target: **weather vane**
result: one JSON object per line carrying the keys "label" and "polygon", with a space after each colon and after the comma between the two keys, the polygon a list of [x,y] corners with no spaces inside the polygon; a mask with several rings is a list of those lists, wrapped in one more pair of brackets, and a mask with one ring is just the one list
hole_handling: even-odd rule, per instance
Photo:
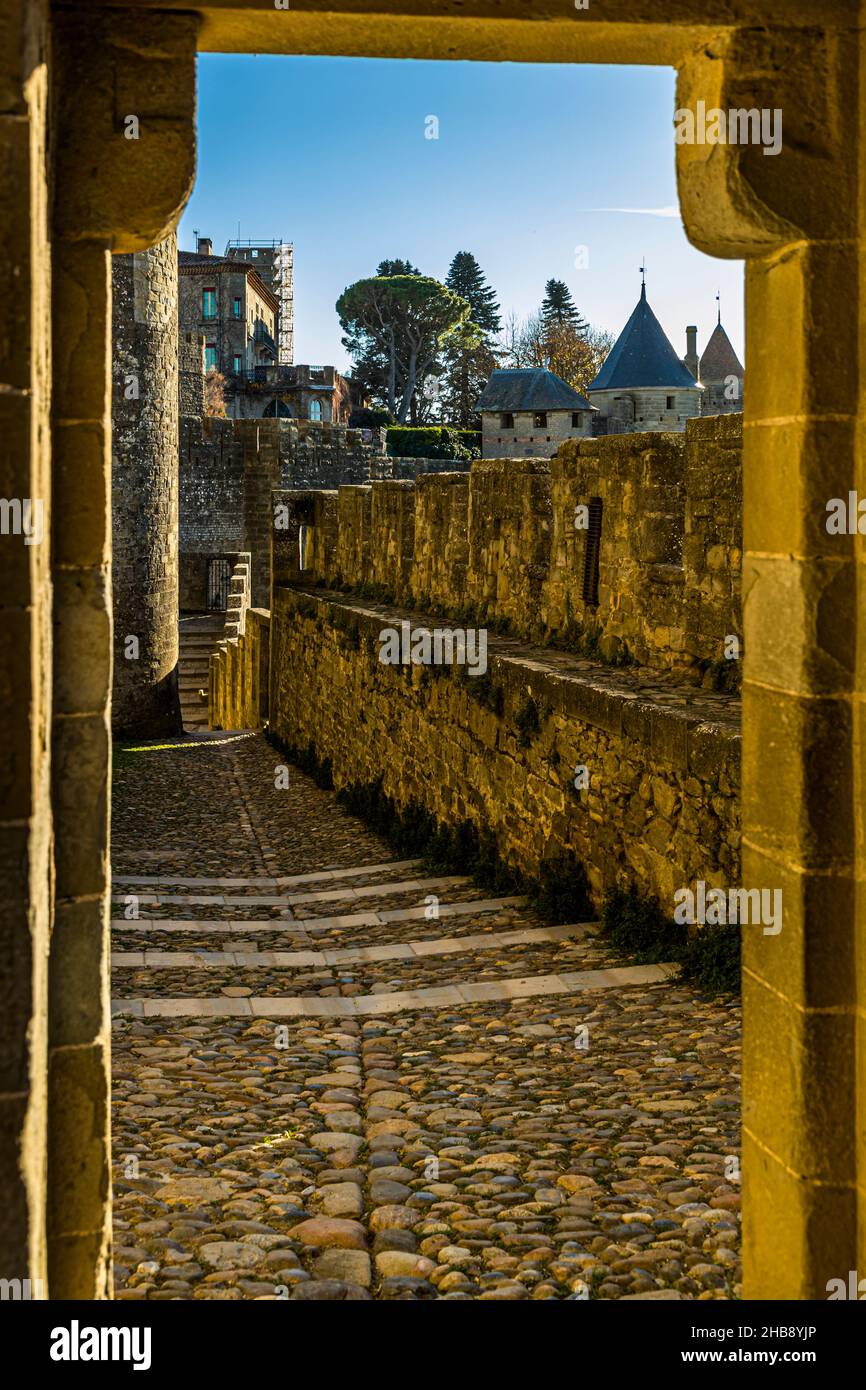
{"label": "weather vane", "polygon": [[644,257],[640,268],[640,272],[642,276],[642,283],[645,287],[646,274],[646,270],[645,257]]}

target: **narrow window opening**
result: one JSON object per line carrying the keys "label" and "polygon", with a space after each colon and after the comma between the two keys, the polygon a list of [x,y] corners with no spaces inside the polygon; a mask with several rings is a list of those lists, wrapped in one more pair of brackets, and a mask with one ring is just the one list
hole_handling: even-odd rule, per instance
{"label": "narrow window opening", "polygon": [[596,497],[590,499],[588,506],[588,521],[582,583],[582,599],[587,606],[598,607],[599,566],[600,562],[600,546],[602,523],[602,500]]}

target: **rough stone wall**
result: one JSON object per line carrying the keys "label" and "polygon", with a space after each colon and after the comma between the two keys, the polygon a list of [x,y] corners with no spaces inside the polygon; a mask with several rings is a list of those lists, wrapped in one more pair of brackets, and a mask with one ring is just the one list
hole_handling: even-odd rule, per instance
{"label": "rough stone wall", "polygon": [[736,399],[728,399],[726,383],[704,383],[704,391],[701,402],[701,414],[705,416],[728,414],[744,413],[744,378],[738,378],[738,394]]}
{"label": "rough stone wall", "polygon": [[205,409],[205,359],[204,354],[205,340],[203,335],[191,332],[180,332],[179,337],[179,416],[203,416]]}
{"label": "rough stone wall", "polygon": [[180,487],[179,514],[181,555],[228,552],[249,549],[245,544],[244,505],[244,454],[242,440],[230,421],[209,417],[191,416],[181,418],[180,441]]}
{"label": "rough stone wall", "polygon": [[266,610],[248,609],[243,634],[219,643],[209,662],[209,724],[211,728],[230,730],[262,728],[268,717],[270,630],[270,615]]}
{"label": "rough stone wall", "polygon": [[[741,635],[742,501],[742,416],[732,415],[690,421],[684,435],[622,436],[562,450],[552,465],[553,523],[553,561],[545,596],[545,622],[550,629],[566,630],[574,626],[594,635],[605,658],[616,659],[627,653],[639,662],[697,677],[711,664],[724,660],[726,635]],[[587,532],[574,530],[574,506],[596,496],[603,504],[597,609],[583,602],[582,583]]]}
{"label": "rough stone wall", "polygon": [[[683,436],[645,434],[621,436],[564,447],[551,466],[553,544],[550,571],[543,594],[544,625],[555,632],[589,638],[606,660],[620,659],[627,652],[641,664],[670,666],[679,663],[684,639],[678,619],[683,581],[682,542],[685,503],[683,482],[685,442]],[[588,507],[593,498],[601,501],[602,511],[597,606],[583,600],[584,569],[589,532],[575,527],[576,507]]]}
{"label": "rough stone wall", "polygon": [[194,415],[180,418],[180,544],[183,570],[188,573],[187,556],[247,551],[252,555],[252,601],[259,606],[269,603],[272,489],[335,489],[343,485],[368,485],[370,480],[409,479],[454,466],[450,461],[394,458],[385,453],[384,436],[378,431],[367,441],[360,432],[341,426],[282,420],[232,420]]}
{"label": "rough stone wall", "polygon": [[337,523],[338,527],[335,560],[335,571],[341,582],[355,589],[369,578],[371,547],[371,486],[341,486],[338,491]]}
{"label": "rough stone wall", "polygon": [[[76,567],[71,585],[58,591],[52,584],[51,516],[72,494],[52,499],[52,465],[70,479],[74,467],[78,490],[102,491],[103,505],[93,504],[93,528],[101,542],[105,513],[102,441],[77,410],[76,426],[60,440],[51,433],[51,410],[74,403],[66,390],[52,400],[52,368],[59,355],[52,343],[51,272],[60,273],[59,291],[67,281],[50,224],[44,185],[48,164],[52,70],[48,0],[11,0],[0,15],[0,161],[5,172],[0,207],[5,252],[0,267],[4,321],[0,349],[0,496],[41,502],[43,509],[43,543],[25,546],[25,535],[0,534],[2,666],[0,670],[0,941],[3,965],[0,977],[0,1179],[0,1278],[27,1278],[48,1285],[50,1232],[47,1207],[46,1170],[53,1127],[48,1083],[49,1063],[55,1042],[49,1024],[49,957],[88,930],[74,902],[57,908],[54,893],[55,828],[52,780],[52,621],[54,604],[74,598],[81,576]],[[103,661],[110,660],[108,630],[98,627]],[[57,548],[67,564],[66,526],[59,526]],[[99,1292],[104,1292],[104,1253],[97,1262],[102,1268]],[[82,564],[73,544],[72,563]],[[106,367],[102,363],[103,411]],[[95,876],[103,865],[96,853]]]}
{"label": "rough stone wall", "polygon": [[[304,582],[354,588],[374,582],[393,600],[410,595],[416,608],[508,628],[516,636],[568,646],[581,653],[617,663],[649,666],[696,683],[717,678],[708,668],[725,659],[725,637],[741,633],[740,600],[742,492],[740,416],[691,421],[685,435],[645,434],[567,443],[553,460],[476,460],[469,474],[421,475],[412,488],[392,482],[340,488],[335,503],[334,494],[278,492],[274,497],[296,517],[288,532],[274,539],[278,582],[298,582],[298,524],[308,528]],[[575,528],[576,507],[587,507],[594,498],[602,501],[597,604],[584,599],[584,569],[588,531]]]}
{"label": "rough stone wall", "polygon": [[[573,855],[585,865],[596,901],[613,885],[631,883],[672,910],[674,890],[700,879],[723,887],[739,882],[739,735],[736,703],[725,696],[699,696],[688,711],[624,673],[582,673],[569,658],[537,649],[515,655],[508,643],[490,639],[486,681],[441,668],[383,666],[377,659],[380,628],[411,618],[407,611],[304,594],[284,587],[274,590],[269,715],[271,730],[288,744],[305,748],[312,741],[319,758],[331,758],[337,787],[384,778],[383,789],[403,808],[414,799],[447,826],[468,819],[491,831],[506,862],[535,877],[547,860]],[[211,690],[219,723],[236,722],[244,710],[226,711],[226,695]],[[233,668],[215,663],[217,690],[231,689]],[[572,782],[578,764],[589,769],[589,790],[577,793]],[[537,715],[537,732],[525,733],[529,702]],[[364,714],[347,720],[349,710]]]}
{"label": "rough stone wall", "polygon": [[412,575],[412,593],[419,606],[445,612],[462,608],[465,602],[469,548],[469,502],[471,473],[449,472],[436,476],[419,477],[416,483],[414,559]]}
{"label": "rough stone wall", "polygon": [[163,736],[182,732],[177,679],[178,643],[178,353],[176,236],[172,235],[150,250],[112,258],[113,377],[112,382],[112,515],[114,650],[112,725],[115,737]]}
{"label": "rough stone wall", "polygon": [[481,620],[493,615],[521,632],[540,630],[542,590],[550,569],[551,521],[551,470],[548,462],[535,459],[517,462],[485,461],[473,465],[469,490],[468,561],[465,598]]}
{"label": "rough stone wall", "polygon": [[728,635],[742,636],[742,568],[743,520],[742,415],[734,413],[697,422],[687,430],[685,456],[685,518],[683,542],[684,600],[683,626],[686,652],[698,661],[717,661]]}
{"label": "rough stone wall", "polygon": [[384,543],[372,548],[369,576],[370,583],[392,594],[398,602],[408,594],[411,583],[414,552],[415,504],[415,486],[411,481],[384,481],[371,489],[371,511],[370,522],[372,534],[384,536]]}

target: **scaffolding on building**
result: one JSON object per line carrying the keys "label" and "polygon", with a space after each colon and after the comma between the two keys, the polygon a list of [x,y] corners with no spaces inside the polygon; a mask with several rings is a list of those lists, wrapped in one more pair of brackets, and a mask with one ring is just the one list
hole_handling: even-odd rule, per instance
{"label": "scaffolding on building", "polygon": [[278,245],[274,259],[275,294],[279,303],[278,326],[278,363],[290,366],[293,362],[293,245],[283,242]]}
{"label": "scaffolding on building", "polygon": [[277,326],[277,360],[279,365],[292,365],[294,359],[293,326],[293,244],[278,240],[266,241],[244,240],[229,240],[225,253],[227,258],[236,258],[255,263],[258,275],[277,300],[278,305]]}

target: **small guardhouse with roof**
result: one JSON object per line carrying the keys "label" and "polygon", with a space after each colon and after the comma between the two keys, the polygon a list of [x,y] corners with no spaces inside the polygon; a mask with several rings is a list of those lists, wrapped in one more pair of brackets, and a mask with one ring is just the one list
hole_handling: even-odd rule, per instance
{"label": "small guardhouse with roof", "polygon": [[482,458],[551,457],[566,440],[594,434],[591,421],[597,409],[584,397],[553,372],[541,368],[494,370],[475,407],[482,419]]}

